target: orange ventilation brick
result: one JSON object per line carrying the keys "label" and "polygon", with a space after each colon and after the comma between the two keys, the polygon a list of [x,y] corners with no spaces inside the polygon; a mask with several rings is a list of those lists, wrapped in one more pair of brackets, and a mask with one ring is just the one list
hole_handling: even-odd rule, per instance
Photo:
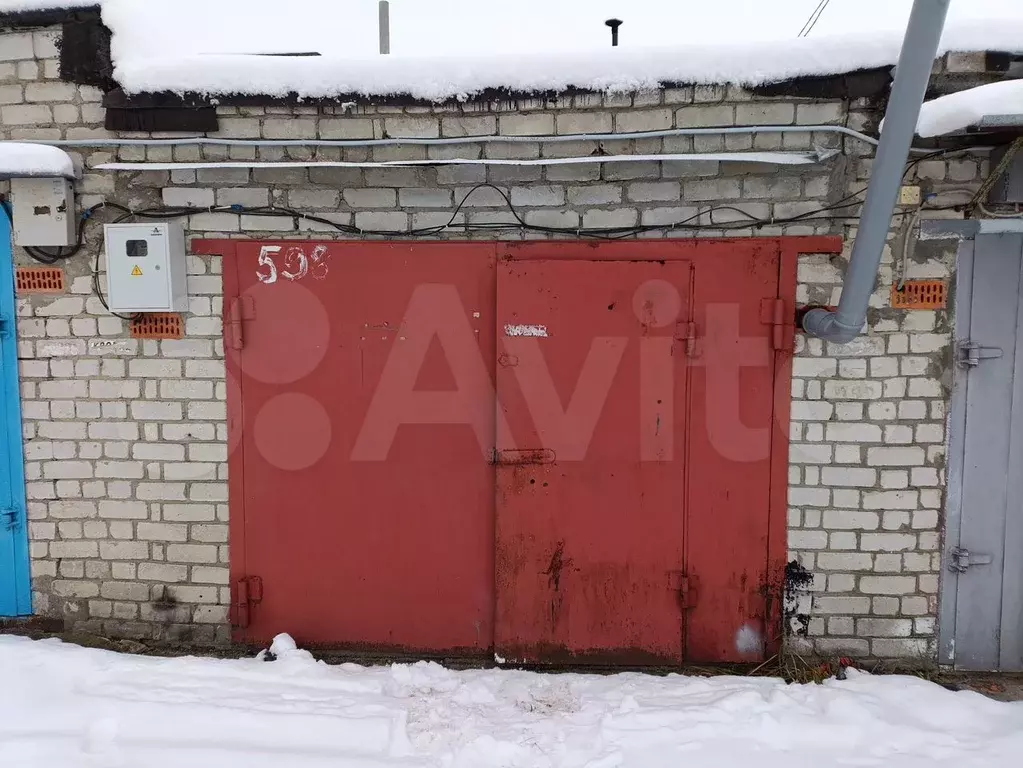
{"label": "orange ventilation brick", "polygon": [[62,293],[66,291],[65,273],[62,269],[54,267],[17,267],[16,272],[16,292],[23,295],[28,294],[47,294]]}
{"label": "orange ventilation brick", "polygon": [[184,337],[184,322],[181,314],[171,313],[145,313],[132,318],[130,328],[132,338],[149,339],[180,339]]}
{"label": "orange ventilation brick", "polygon": [[892,286],[891,297],[891,307],[901,309],[944,309],[947,305],[947,285],[945,281],[939,280],[905,280],[901,291],[896,283]]}

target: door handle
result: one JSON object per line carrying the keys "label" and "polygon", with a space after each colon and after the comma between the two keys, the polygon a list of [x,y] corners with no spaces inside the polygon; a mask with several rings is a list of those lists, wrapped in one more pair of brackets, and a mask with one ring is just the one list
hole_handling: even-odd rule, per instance
{"label": "door handle", "polygon": [[491,451],[489,463],[493,465],[506,465],[514,466],[554,464],[557,457],[554,451],[550,449],[495,449]]}

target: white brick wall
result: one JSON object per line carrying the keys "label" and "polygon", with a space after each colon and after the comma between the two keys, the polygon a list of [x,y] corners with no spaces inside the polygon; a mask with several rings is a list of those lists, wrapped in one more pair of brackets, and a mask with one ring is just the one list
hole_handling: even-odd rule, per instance
{"label": "white brick wall", "polygon": [[[19,310],[30,527],[36,610],[100,632],[212,642],[228,639],[229,561],[224,365],[221,335],[221,265],[218,258],[190,257],[187,337],[182,341],[128,341],[124,323],[106,313],[91,294],[90,263],[101,238],[95,228],[88,233],[87,256],[66,263],[73,290],[67,296],[21,298]],[[933,656],[944,465],[948,312],[897,312],[887,307],[893,255],[887,249],[866,335],[843,347],[800,337],[793,366],[789,524],[790,555],[813,575],[809,588],[790,597],[806,621],[793,623],[793,646],[825,653],[912,658]],[[784,135],[671,137],[606,143],[605,151],[651,153],[835,146],[844,150],[839,161],[798,169],[701,162],[535,167],[468,167],[215,170],[110,174],[90,170],[108,159],[163,161],[243,159],[276,160],[313,157],[308,148],[130,147],[76,152],[85,175],[77,187],[84,206],[108,198],[126,205],[287,205],[369,230],[441,225],[477,182],[489,181],[503,190],[531,224],[606,227],[670,223],[696,216],[709,225],[708,207],[723,203],[763,219],[799,215],[863,189],[870,165],[869,146],[810,131]],[[631,96],[574,95],[555,103],[528,101],[427,109],[363,108],[353,115],[336,108],[220,107],[221,136],[228,138],[355,138],[566,134],[748,124],[865,123],[877,117],[862,103],[755,100],[737,87],[699,86]],[[3,138],[104,138],[99,91],[59,83],[52,32],[0,33],[0,113]],[[482,144],[456,148],[407,145],[317,150],[316,157],[354,160],[437,159],[472,152],[491,158],[529,158],[593,152],[596,144],[572,141],[565,144]],[[189,236],[336,237],[322,225],[267,216],[216,213],[191,216]],[[703,236],[855,235],[854,220],[820,220],[743,229],[736,211],[718,211]],[[798,266],[798,301],[833,304],[839,295],[846,256],[804,256]],[[985,171],[977,157],[920,162],[914,175],[929,191],[976,182]],[[510,222],[502,196],[486,187],[469,196],[457,221]],[[938,252],[910,265],[914,276],[951,277],[952,253]],[[643,235],[693,237],[691,231]],[[455,229],[441,236],[464,240],[466,234]],[[117,340],[118,346],[98,346],[97,338]],[[896,216],[891,242],[903,234]],[[523,237],[512,228],[500,237]]]}

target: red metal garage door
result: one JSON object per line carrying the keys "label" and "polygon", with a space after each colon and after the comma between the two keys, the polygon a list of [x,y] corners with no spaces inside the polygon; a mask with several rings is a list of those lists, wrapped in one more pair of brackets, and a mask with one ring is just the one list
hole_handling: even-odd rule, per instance
{"label": "red metal garage door", "polygon": [[484,458],[493,445],[494,253],[493,245],[244,243],[224,265],[228,315],[225,333],[230,381],[229,416],[233,449],[230,466],[232,574],[238,580],[256,575],[262,583],[262,600],[248,612],[243,601],[235,616],[240,640],[264,642],[278,632],[289,631],[305,642],[378,650],[450,651],[482,654],[491,648],[493,607],[493,469]]}
{"label": "red metal garage door", "polygon": [[225,254],[229,394],[232,554],[237,640],[264,641],[280,630],[293,632],[305,643],[367,649],[496,654],[511,661],[650,664],[761,659],[778,644],[778,594],[784,561],[789,367],[795,252],[772,240],[605,243],[451,244],[206,242],[199,249]]}
{"label": "red metal garage door", "polygon": [[497,590],[496,654],[511,660],[623,661],[631,664],[676,663],[682,659],[682,592],[686,369],[685,330],[690,320],[690,266],[687,262],[504,261],[498,271],[498,332],[502,349],[498,359]]}

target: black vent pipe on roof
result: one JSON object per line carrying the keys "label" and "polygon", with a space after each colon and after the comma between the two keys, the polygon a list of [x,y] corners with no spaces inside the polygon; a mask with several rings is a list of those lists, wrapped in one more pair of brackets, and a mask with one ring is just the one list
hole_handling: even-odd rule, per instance
{"label": "black vent pipe on roof", "polygon": [[619,28],[624,22],[616,18],[605,20],[605,25],[611,28],[612,38],[612,46],[617,47],[619,43]]}

